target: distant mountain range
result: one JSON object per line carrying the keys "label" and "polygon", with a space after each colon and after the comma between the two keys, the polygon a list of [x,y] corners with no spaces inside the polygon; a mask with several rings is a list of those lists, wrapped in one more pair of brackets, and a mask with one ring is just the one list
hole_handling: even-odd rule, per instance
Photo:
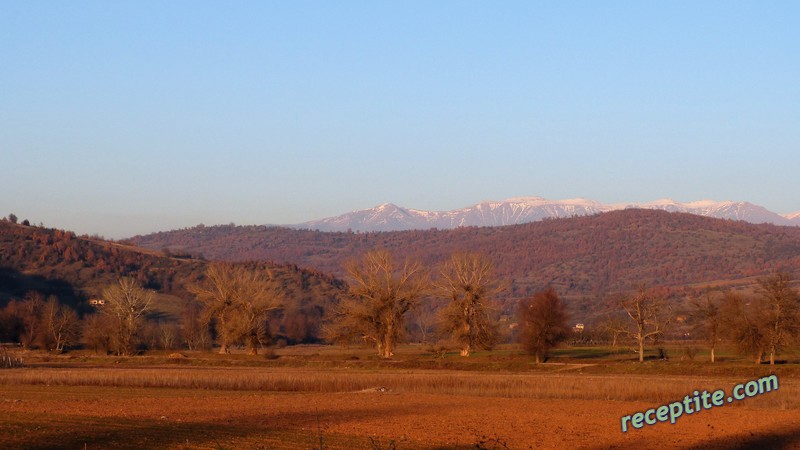
{"label": "distant mountain range", "polygon": [[504,297],[510,299],[521,298],[550,285],[561,294],[572,296],[591,296],[628,290],[642,283],[652,286],[690,287],[739,284],[781,270],[800,277],[800,228],[717,219],[692,214],[643,209],[625,209],[599,214],[547,220],[500,227],[468,227],[371,233],[326,232],[270,226],[200,226],[133,237],[129,243],[155,250],[167,249],[174,253],[201,254],[212,260],[245,261],[271,260],[278,264],[295,264],[339,277],[346,277],[345,263],[360,258],[365,252],[375,249],[389,249],[400,262],[407,259],[420,262],[435,273],[441,263],[457,252],[476,252],[487,255],[493,263],[498,277],[512,283]]}
{"label": "distant mountain range", "polygon": [[297,224],[294,228],[324,231],[391,231],[436,229],[450,229],[467,226],[498,226],[522,224],[550,218],[565,218],[626,209],[649,209],[688,213],[706,217],[745,221],[754,224],[768,223],[787,226],[800,226],[800,212],[784,215],[777,214],[761,206],[747,202],[717,201],[706,200],[684,203],[668,199],[645,203],[606,204],[586,199],[550,200],[539,197],[518,197],[500,201],[485,201],[469,207],[448,211],[426,211],[401,207],[390,203],[333,217]]}

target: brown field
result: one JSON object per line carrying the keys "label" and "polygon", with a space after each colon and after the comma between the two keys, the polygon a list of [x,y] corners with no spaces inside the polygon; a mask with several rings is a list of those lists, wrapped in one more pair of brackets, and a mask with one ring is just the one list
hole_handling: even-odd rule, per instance
{"label": "brown field", "polygon": [[[509,356],[509,370],[474,370],[469,364],[458,370],[448,367],[411,367],[410,357],[387,363],[339,351],[338,361],[323,352],[297,349],[272,359],[235,356],[222,365],[218,356],[195,354],[172,363],[168,357],[104,358],[44,358],[23,368],[0,370],[0,448],[269,448],[331,449],[540,448],[800,448],[800,381],[795,363],[778,367],[779,390],[740,402],[680,417],[675,425],[661,423],[625,433],[620,430],[620,417],[684,398],[694,390],[731,390],[732,386],[772,372],[770,368],[733,364],[702,375],[686,375],[691,367],[702,368],[706,365],[656,362],[639,365],[621,361],[609,365],[574,363],[565,358],[553,364],[523,368]],[[490,356],[479,356],[472,361],[491,360]]]}

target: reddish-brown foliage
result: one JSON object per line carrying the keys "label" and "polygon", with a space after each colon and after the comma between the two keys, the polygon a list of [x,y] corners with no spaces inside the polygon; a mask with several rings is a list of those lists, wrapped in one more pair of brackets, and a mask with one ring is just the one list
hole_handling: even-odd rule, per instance
{"label": "reddish-brown foliage", "polygon": [[547,286],[554,286],[564,295],[601,295],[608,292],[630,290],[641,282],[651,286],[673,286],[765,275],[781,270],[793,272],[800,266],[800,228],[750,224],[743,222],[708,218],[687,214],[647,210],[624,210],[591,216],[549,220],[516,226],[371,233],[332,233],[263,226],[231,226],[199,227],[135,237],[131,242],[153,249],[170,248],[230,261],[263,259],[306,266],[339,276],[344,274],[343,263],[375,248],[385,248],[402,258],[418,260],[428,267],[437,266],[456,252],[479,252],[487,255],[494,264],[498,278],[510,281],[509,298],[523,298]]}

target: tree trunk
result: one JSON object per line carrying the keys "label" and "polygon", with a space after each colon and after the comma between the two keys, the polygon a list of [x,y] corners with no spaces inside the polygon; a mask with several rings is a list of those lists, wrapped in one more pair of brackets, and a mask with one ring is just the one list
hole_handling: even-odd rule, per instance
{"label": "tree trunk", "polygon": [[472,331],[469,308],[465,308],[465,322],[462,328],[463,335],[466,336],[466,342],[463,342],[462,347],[460,352],[460,356],[465,357],[470,356],[471,350],[471,346],[473,342]]}
{"label": "tree trunk", "polygon": [[258,348],[260,343],[258,337],[255,335],[251,334],[248,338],[248,354],[251,355],[257,355],[258,353]]}
{"label": "tree trunk", "polygon": [[756,355],[755,363],[758,365],[760,365],[762,360],[763,354],[763,350],[758,350],[757,354]]}
{"label": "tree trunk", "polygon": [[421,334],[421,342],[422,344],[426,344],[427,342],[427,335],[425,326],[423,326],[423,325],[419,323],[417,324]]}
{"label": "tree trunk", "polygon": [[644,339],[639,337],[638,341],[639,347],[639,352],[638,350],[639,356],[639,361],[640,363],[644,361]]}
{"label": "tree trunk", "polygon": [[390,358],[393,354],[392,350],[393,342],[392,343],[393,337],[393,324],[390,320],[387,326],[386,331],[383,338],[383,352],[380,356],[385,359]]}
{"label": "tree trunk", "polygon": [[392,357],[393,353],[389,344],[385,343],[379,351],[379,356],[384,359],[388,359]]}
{"label": "tree trunk", "polygon": [[769,359],[770,361],[770,365],[774,365],[775,363],[775,355],[776,351],[774,345],[770,350],[770,355]]}
{"label": "tree trunk", "polygon": [[221,343],[219,354],[228,354],[229,352],[228,345],[225,343]]}
{"label": "tree trunk", "polygon": [[711,355],[710,353],[711,362],[714,363],[715,361],[715,349],[712,345],[711,350]]}
{"label": "tree trunk", "polygon": [[126,318],[126,327],[124,339],[124,354],[127,356],[134,354],[133,342],[134,344],[134,336],[136,332],[136,327],[135,318],[131,316]]}
{"label": "tree trunk", "polygon": [[387,336],[386,341],[384,347],[384,358],[390,358],[393,356],[392,343],[393,345],[391,336]]}
{"label": "tree trunk", "polygon": [[55,349],[57,353],[61,353],[63,350],[64,345],[63,344],[61,340],[61,335],[59,334],[55,336]]}
{"label": "tree trunk", "polygon": [[383,359],[388,359],[393,355],[391,337],[387,334],[377,340],[377,348],[379,357]]}

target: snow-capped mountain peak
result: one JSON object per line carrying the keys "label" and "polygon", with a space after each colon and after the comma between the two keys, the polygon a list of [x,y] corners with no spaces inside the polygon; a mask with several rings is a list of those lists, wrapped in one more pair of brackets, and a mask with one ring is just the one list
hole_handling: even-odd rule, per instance
{"label": "snow-capped mountain peak", "polygon": [[580,198],[561,200],[548,200],[543,197],[515,197],[500,201],[485,201],[468,207],[447,211],[429,211],[404,208],[391,203],[385,203],[370,209],[355,211],[339,216],[298,224],[298,228],[316,229],[322,231],[389,231],[436,228],[447,229],[465,226],[497,226],[519,224],[546,219],[587,215],[627,208],[643,208],[695,214],[703,216],[747,221],[753,223],[771,223],[779,225],[800,225],[800,212],[783,216],[770,211],[763,207],[746,202],[703,200],[683,203],[667,198],[645,203],[630,203],[604,204],[590,199]]}

